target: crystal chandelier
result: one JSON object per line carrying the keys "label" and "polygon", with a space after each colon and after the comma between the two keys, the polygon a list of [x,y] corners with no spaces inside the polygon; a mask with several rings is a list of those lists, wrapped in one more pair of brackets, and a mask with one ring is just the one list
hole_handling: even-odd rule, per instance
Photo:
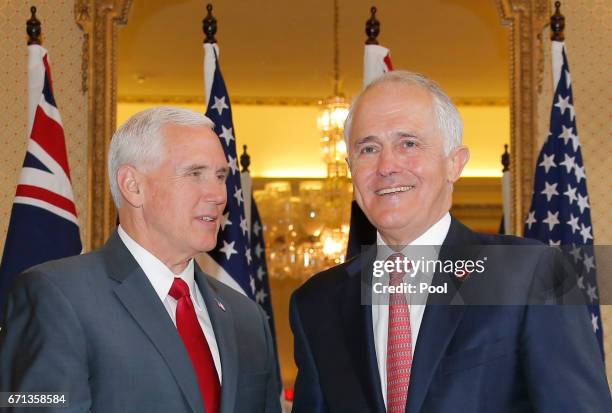
{"label": "crystal chandelier", "polygon": [[300,181],[297,196],[290,183],[285,181],[268,183],[263,190],[254,193],[266,226],[266,240],[269,274],[275,278],[290,278],[305,279],[320,271],[344,261],[347,248],[352,190],[346,158],[347,150],[343,137],[344,125],[349,109],[349,104],[340,91],[339,51],[338,42],[338,1],[334,0],[334,85],[333,96],[320,102],[321,111],[317,121],[322,148],[323,160],[326,164],[327,176],[323,181]]}
{"label": "crystal chandelier", "polygon": [[346,162],[347,148],[344,139],[344,125],[349,109],[349,104],[340,90],[339,45],[339,15],[338,0],[334,0],[334,95],[322,102],[322,110],[318,120],[318,125],[321,135],[323,159],[327,167],[327,179],[325,183],[325,210],[329,212],[327,219],[323,219],[324,225],[320,238],[323,254],[336,264],[344,261],[348,240],[349,224],[349,208],[352,197],[352,188],[349,178],[348,167]]}

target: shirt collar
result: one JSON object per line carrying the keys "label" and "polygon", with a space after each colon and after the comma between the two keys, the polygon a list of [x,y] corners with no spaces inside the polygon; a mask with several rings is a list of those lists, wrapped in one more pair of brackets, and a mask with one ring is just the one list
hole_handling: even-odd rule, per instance
{"label": "shirt collar", "polygon": [[[402,251],[404,255],[408,255],[407,252],[409,246],[440,246],[444,241],[450,228],[451,222],[451,217],[448,211],[442,218],[430,227],[422,234],[413,241],[404,247]],[[378,258],[386,258],[395,252],[395,251],[391,249],[382,237],[379,231],[377,231]]]}
{"label": "shirt collar", "polygon": [[190,294],[196,305],[200,304],[196,294],[193,294],[196,290],[194,274],[194,263],[192,258],[184,270],[179,274],[175,274],[162,262],[155,256],[139,244],[124,231],[120,224],[118,230],[118,235],[137,262],[151,283],[160,299],[164,301],[167,297],[175,277],[183,279],[187,284],[190,290]]}

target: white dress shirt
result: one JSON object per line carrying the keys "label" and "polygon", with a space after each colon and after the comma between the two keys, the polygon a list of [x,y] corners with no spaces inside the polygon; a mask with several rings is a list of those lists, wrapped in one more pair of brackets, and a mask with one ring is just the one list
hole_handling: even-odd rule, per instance
{"label": "white dress shirt", "polygon": [[[388,295],[373,294],[372,301],[372,315],[374,340],[383,398],[385,405],[387,405],[387,349],[389,316]],[[446,213],[443,217],[420,236],[404,248],[401,252],[410,259],[417,260],[424,258],[426,260],[438,260],[439,247],[443,242],[449,230],[451,222],[450,214]],[[427,292],[420,294],[406,294],[409,307],[413,355],[416,345],[427,298]],[[377,260],[386,261],[390,255],[396,252],[386,244],[379,233],[377,233]],[[408,280],[409,275],[405,276],[404,281],[431,283],[433,273],[421,272],[413,280]],[[379,280],[388,286],[388,274]],[[382,303],[382,299],[387,300]]]}
{"label": "white dress shirt", "polygon": [[125,245],[140,266],[155,290],[167,311],[175,326],[176,326],[176,316],[177,300],[170,296],[169,293],[175,277],[179,277],[188,285],[191,299],[194,305],[197,318],[204,334],[210,349],[216,370],[221,384],[222,378],[220,356],[214,332],[208,312],[203,298],[195,281],[194,274],[194,262],[191,258],[186,268],[179,274],[175,274],[163,263],[156,257],[141,246],[126,233],[119,224],[118,230],[118,234]]}

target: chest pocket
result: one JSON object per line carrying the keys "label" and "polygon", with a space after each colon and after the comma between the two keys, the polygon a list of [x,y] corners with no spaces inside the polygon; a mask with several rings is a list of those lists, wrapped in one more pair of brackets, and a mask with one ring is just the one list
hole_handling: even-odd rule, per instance
{"label": "chest pocket", "polygon": [[503,339],[495,342],[484,344],[480,346],[461,351],[445,357],[441,361],[441,370],[442,374],[448,374],[459,371],[465,370],[476,367],[505,356],[514,356],[518,350],[516,343],[513,339]]}

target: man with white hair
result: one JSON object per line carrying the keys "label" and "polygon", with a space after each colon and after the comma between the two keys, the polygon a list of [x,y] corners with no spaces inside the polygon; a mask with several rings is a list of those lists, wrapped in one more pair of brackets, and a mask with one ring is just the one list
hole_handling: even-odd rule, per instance
{"label": "man with white hair", "polygon": [[[57,392],[65,397],[44,407],[33,406],[35,411],[86,412],[207,412],[280,412],[279,385],[272,342],[265,313],[254,302],[203,273],[194,261],[195,255],[214,249],[227,195],[225,182],[228,166],[222,147],[209,119],[197,112],[168,107],[158,107],[135,114],[114,135],[110,145],[108,169],[112,195],[119,212],[120,224],[102,249],[87,254],[46,263],[28,270],[18,278],[9,296],[4,327],[0,336],[0,392]],[[27,405],[13,399],[17,411],[29,411]]]}
{"label": "man with white hair", "polygon": [[[434,82],[418,74],[394,70],[373,81],[353,102],[345,127],[349,165],[352,175],[355,199],[377,231],[377,246],[365,249],[354,259],[315,275],[292,295],[290,314],[298,373],[295,386],[294,413],[309,412],[505,412],[612,411],[612,404],[601,357],[584,305],[541,305],[558,298],[574,297],[569,276],[561,282],[556,250],[518,237],[505,237],[474,233],[450,215],[453,188],[469,158],[469,149],[461,144],[462,126],[460,115],[448,96]],[[433,262],[432,270],[421,266]],[[475,266],[467,268],[468,258]]]}

